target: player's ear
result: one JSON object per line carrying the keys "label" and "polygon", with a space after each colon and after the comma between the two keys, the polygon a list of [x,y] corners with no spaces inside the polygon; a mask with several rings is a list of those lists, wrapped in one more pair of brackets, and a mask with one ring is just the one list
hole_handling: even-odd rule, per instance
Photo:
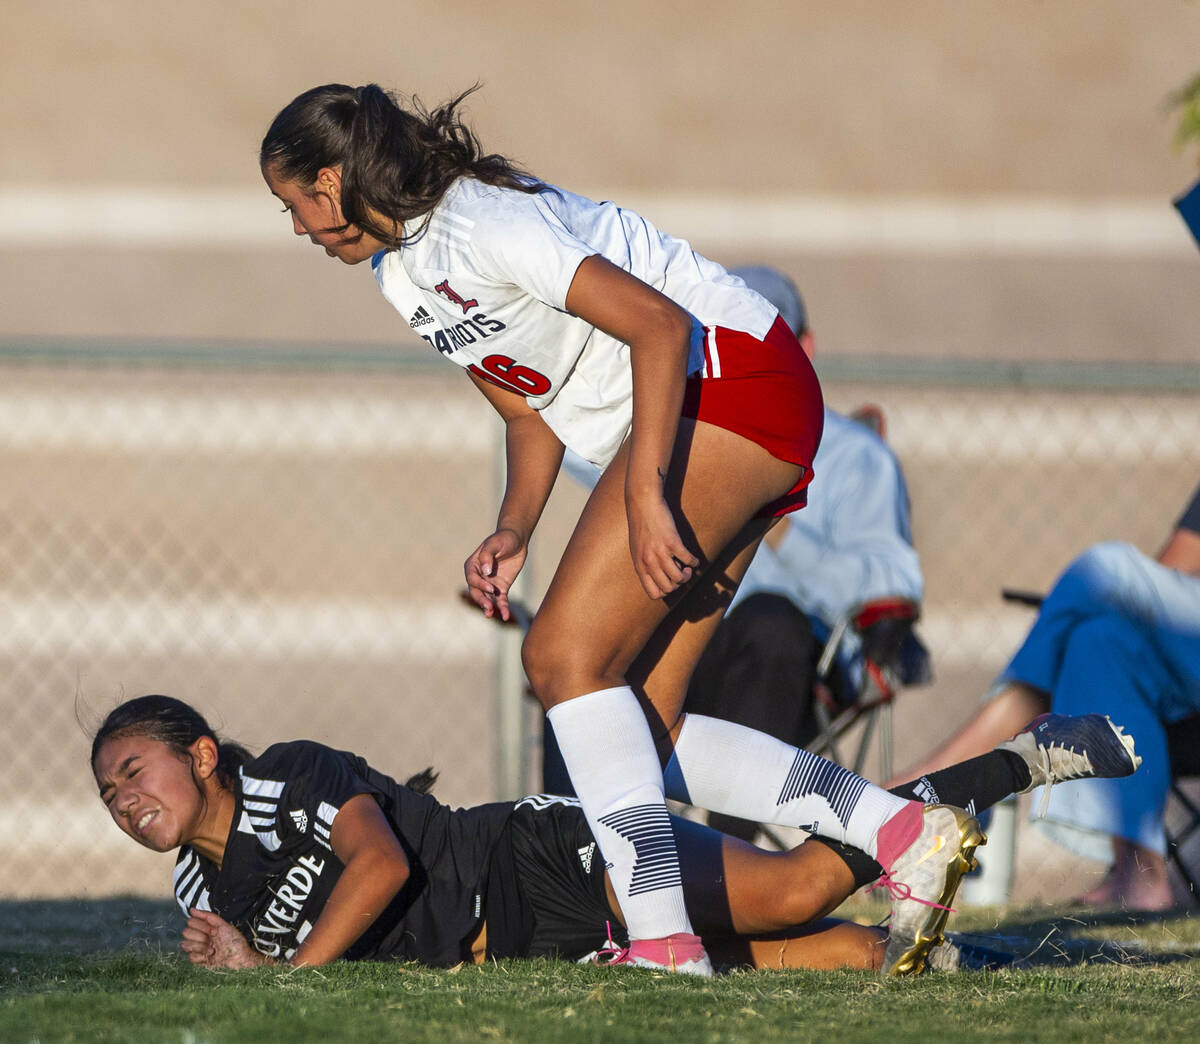
{"label": "player's ear", "polygon": [[315,190],[328,196],[335,202],[340,204],[341,186],[341,171],[340,167],[324,167],[319,170],[314,185]]}
{"label": "player's ear", "polygon": [[211,736],[201,736],[188,748],[191,754],[194,774],[198,779],[203,780],[210,778],[216,771],[219,759],[219,754],[216,742]]}

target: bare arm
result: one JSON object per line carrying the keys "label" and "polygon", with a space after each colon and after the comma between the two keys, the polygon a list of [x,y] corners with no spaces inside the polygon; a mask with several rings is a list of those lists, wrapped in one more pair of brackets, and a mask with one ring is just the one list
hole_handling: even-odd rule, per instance
{"label": "bare arm", "polygon": [[506,436],[506,488],[499,512],[495,532],[481,543],[468,559],[464,568],[470,596],[489,618],[498,612],[503,620],[509,620],[508,591],[524,563],[530,538],[548,499],[561,465],[564,449],[561,442],[537,412],[530,407],[521,395],[498,387],[471,373],[472,380],[504,420]]}
{"label": "bare arm", "polygon": [[334,820],[330,834],[331,847],[344,868],[312,930],[289,962],[296,966],[325,964],[341,956],[374,922],[406,883],[410,873],[408,860],[391,826],[373,797],[368,794],[360,794],[345,802]]}
{"label": "bare arm", "polygon": [[683,398],[692,323],[690,315],[664,295],[597,255],[581,262],[566,297],[567,309],[630,347],[633,373],[633,420],[625,490],[631,553],[638,576],[649,597],[663,597],[688,580],[698,560],[682,541],[662,492],[673,452]]}
{"label": "bare arm", "polygon": [[498,515],[497,528],[512,528],[528,541],[543,511],[559,471],[564,451],[562,443],[537,412],[527,404],[523,396],[499,387],[469,372],[472,380],[505,421],[507,478],[505,494]]}

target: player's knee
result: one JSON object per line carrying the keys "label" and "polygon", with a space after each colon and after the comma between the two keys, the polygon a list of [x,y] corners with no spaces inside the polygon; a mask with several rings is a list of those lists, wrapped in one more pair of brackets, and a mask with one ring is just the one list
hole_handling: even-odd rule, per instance
{"label": "player's knee", "polygon": [[521,649],[522,663],[525,674],[534,693],[546,709],[554,704],[547,703],[546,695],[551,674],[550,666],[550,654],[542,637],[535,624],[525,636]]}
{"label": "player's knee", "polygon": [[778,922],[793,925],[806,924],[825,915],[827,911],[825,906],[819,902],[809,880],[802,877],[790,878],[773,893],[773,901],[777,906],[773,916]]}
{"label": "player's knee", "polygon": [[582,693],[578,686],[589,684],[576,678],[582,659],[581,651],[576,648],[574,657],[569,645],[553,627],[539,626],[536,617],[522,645],[522,661],[526,676],[532,689],[544,708],[548,709],[567,699]]}
{"label": "player's knee", "polygon": [[609,636],[567,625],[545,613],[539,613],[534,619],[522,645],[522,662],[528,680],[540,703],[547,709],[567,700],[593,692],[624,685],[635,652],[623,635]]}
{"label": "player's knee", "polygon": [[785,923],[796,925],[806,924],[829,914],[848,895],[845,864],[826,847],[802,844],[780,855],[788,865],[789,873],[779,875],[772,893],[776,906],[775,915]]}

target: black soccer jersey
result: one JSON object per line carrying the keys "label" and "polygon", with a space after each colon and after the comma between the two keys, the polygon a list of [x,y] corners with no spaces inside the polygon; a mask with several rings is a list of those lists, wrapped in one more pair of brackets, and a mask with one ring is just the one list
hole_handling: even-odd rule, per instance
{"label": "black soccer jersey", "polygon": [[286,961],[314,926],[343,868],[330,846],[330,830],[342,804],[358,794],[372,794],[393,827],[410,863],[410,879],[389,906],[344,956],[349,959],[411,959],[435,966],[451,965],[466,957],[465,946],[480,923],[489,855],[514,806],[508,802],[455,810],[372,769],[362,758],[309,741],[293,741],[274,745],[240,770],[233,823],[221,867],[187,846],[181,848],[174,872],[176,897],[185,914],[193,907],[213,911],[238,928],[258,952]]}

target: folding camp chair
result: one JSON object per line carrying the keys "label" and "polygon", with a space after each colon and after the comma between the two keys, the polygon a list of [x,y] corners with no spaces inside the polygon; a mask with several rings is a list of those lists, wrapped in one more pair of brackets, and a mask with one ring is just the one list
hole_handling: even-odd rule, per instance
{"label": "folding camp chair", "polygon": [[[814,696],[814,711],[820,732],[807,749],[821,754],[861,775],[872,740],[877,740],[880,780],[890,778],[893,771],[892,709],[900,687],[924,684],[932,679],[930,654],[913,629],[919,617],[919,604],[909,599],[896,597],[873,600],[852,609],[836,622],[823,648],[817,667],[818,684]],[[858,636],[863,651],[861,683],[848,699],[837,700],[834,676],[839,669],[837,657],[850,634]],[[861,726],[851,759],[845,757],[842,741],[855,726]]]}
{"label": "folding camp chair", "polygon": [[1184,849],[1190,839],[1200,831],[1200,804],[1188,788],[1200,782],[1200,713],[1170,724],[1166,728],[1169,761],[1172,777],[1168,806],[1164,816],[1164,829],[1167,840],[1167,854],[1193,897],[1200,901],[1200,875],[1197,871],[1197,864],[1187,858]]}

